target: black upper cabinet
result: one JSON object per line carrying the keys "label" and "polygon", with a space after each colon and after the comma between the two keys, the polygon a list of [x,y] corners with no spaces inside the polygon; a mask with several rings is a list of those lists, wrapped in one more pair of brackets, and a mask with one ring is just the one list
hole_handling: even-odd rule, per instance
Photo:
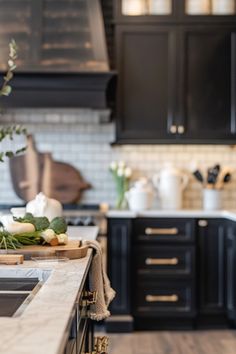
{"label": "black upper cabinet", "polygon": [[171,127],[175,118],[174,116],[175,106],[174,90],[176,71],[176,65],[175,61],[176,53],[175,42],[176,44],[175,33],[171,28],[164,26],[160,28],[153,26],[149,28],[135,25],[130,28],[127,26],[123,26],[118,29],[117,38],[118,47],[117,52],[119,77],[118,112],[119,119],[117,125],[119,137],[123,139],[138,139],[140,143],[143,140],[168,139]]}
{"label": "black upper cabinet", "polygon": [[236,16],[190,16],[185,13],[184,1],[179,1],[172,0],[172,12],[168,15],[158,16],[125,16],[121,14],[121,3],[117,1],[116,44],[116,65],[119,77],[119,83],[117,99],[117,143],[210,143],[235,144],[236,138]]}
{"label": "black upper cabinet", "polygon": [[180,60],[179,95],[178,125],[183,127],[181,132],[184,139],[189,139],[193,141],[201,139],[202,141],[215,140],[217,142],[221,140],[236,139],[236,132],[235,91],[235,77],[231,74],[234,70],[236,64],[235,51],[235,41],[236,35],[231,28],[207,26],[194,26],[182,28],[180,33],[180,53],[181,58]]}

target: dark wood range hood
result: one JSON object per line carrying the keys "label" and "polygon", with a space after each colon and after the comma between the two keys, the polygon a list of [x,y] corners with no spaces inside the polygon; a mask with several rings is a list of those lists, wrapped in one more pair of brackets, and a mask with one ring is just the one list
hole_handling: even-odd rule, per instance
{"label": "dark wood range hood", "polygon": [[0,59],[0,69],[2,73],[6,70],[6,64],[8,56],[8,44],[11,38],[14,38],[18,46],[18,60],[16,73],[12,81],[13,93],[5,100],[5,105],[12,107],[53,107],[57,108],[72,107],[82,107],[98,109],[102,109],[113,106],[116,82],[116,72],[109,70],[109,65],[102,12],[99,0],[0,0],[0,42],[1,46]]}

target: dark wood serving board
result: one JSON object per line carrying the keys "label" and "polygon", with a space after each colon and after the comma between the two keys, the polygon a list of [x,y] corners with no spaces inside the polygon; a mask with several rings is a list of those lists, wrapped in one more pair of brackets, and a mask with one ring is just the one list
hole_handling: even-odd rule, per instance
{"label": "dark wood serving board", "polygon": [[67,245],[53,246],[40,245],[30,246],[26,246],[22,248],[15,250],[5,250],[1,249],[0,251],[0,255],[3,254],[19,254],[23,255],[25,260],[30,260],[32,256],[33,257],[51,257],[55,256],[62,257],[66,257],[70,259],[77,259],[82,258],[86,256],[88,247],[84,246],[78,247],[79,245],[79,241],[75,240],[70,240]]}

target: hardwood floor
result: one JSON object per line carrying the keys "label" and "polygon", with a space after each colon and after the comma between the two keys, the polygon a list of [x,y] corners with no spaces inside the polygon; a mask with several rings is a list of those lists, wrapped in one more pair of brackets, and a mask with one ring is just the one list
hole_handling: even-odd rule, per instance
{"label": "hardwood floor", "polygon": [[137,332],[130,334],[109,334],[109,354],[236,354],[236,331],[225,330],[215,331],[203,331],[165,332],[161,331],[155,332]]}

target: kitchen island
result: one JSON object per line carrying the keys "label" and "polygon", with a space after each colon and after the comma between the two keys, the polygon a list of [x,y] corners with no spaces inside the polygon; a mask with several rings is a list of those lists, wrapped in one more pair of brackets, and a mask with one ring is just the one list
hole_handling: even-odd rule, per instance
{"label": "kitchen island", "polygon": [[[38,265],[32,261],[25,261],[22,265],[14,266],[0,265],[0,277],[13,278],[37,278],[44,283],[32,300],[26,307],[21,315],[9,318],[5,317],[0,317],[0,330],[1,336],[0,349],[0,353],[21,354],[61,354],[66,352],[66,346],[79,302],[92,259],[92,250],[89,249],[85,258],[74,260],[55,265],[50,264]],[[98,227],[68,227],[68,233],[70,238],[75,239],[80,237],[87,240],[96,240],[98,233]]]}

